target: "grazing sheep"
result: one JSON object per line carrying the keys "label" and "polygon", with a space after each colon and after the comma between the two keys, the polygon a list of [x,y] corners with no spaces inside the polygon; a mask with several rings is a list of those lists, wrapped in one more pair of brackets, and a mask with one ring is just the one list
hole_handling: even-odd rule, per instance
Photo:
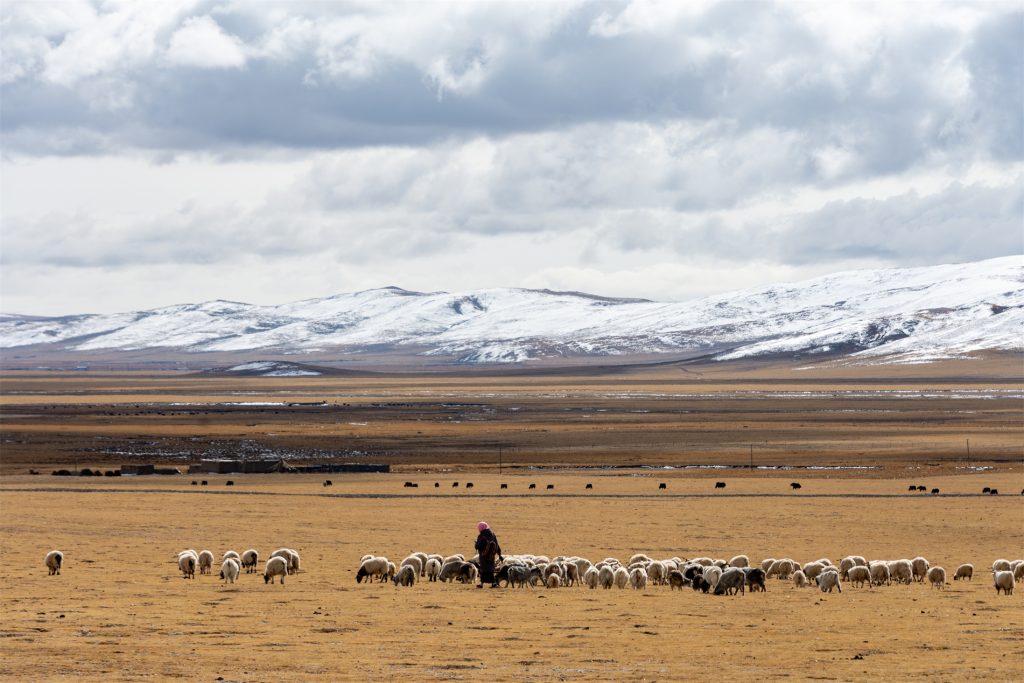
{"label": "grazing sheep", "polygon": [[946,571],[940,566],[934,566],[929,568],[927,574],[927,578],[932,587],[942,589],[945,587],[946,579]]}
{"label": "grazing sheep", "polygon": [[614,571],[614,581],[616,586],[620,589],[625,589],[629,581],[629,573],[627,569],[620,566]]}
{"label": "grazing sheep", "polygon": [[552,573],[547,576],[545,583],[546,588],[557,588],[561,586],[561,579],[558,573]]}
{"label": "grazing sheep", "polygon": [[667,489],[667,484],[663,482],[661,483],[659,483],[659,490],[663,490]]}
{"label": "grazing sheep", "polygon": [[654,585],[664,585],[667,579],[669,569],[664,562],[652,561],[646,568],[645,574]]}
{"label": "grazing sheep", "polygon": [[713,589],[716,587],[722,575],[722,571],[721,568],[712,565],[704,568],[703,573],[703,577]]}
{"label": "grazing sheep", "polygon": [[810,584],[806,576],[802,570],[796,570],[793,574],[792,579],[795,587],[799,588],[806,587]]}
{"label": "grazing sheep", "polygon": [[[853,585],[856,587],[863,587],[867,583],[870,587],[871,581],[870,568],[861,566],[855,566],[849,568],[846,575],[846,579]],[[886,575],[888,573],[886,567]]]}
{"label": "grazing sheep", "polygon": [[508,567],[507,579],[510,587],[520,587],[528,586],[532,588],[529,581],[531,569],[524,565],[514,565]]}
{"label": "grazing sheep", "polygon": [[208,485],[208,481],[206,480],[202,480],[201,483],[202,486],[206,486]]}
{"label": "grazing sheep", "polygon": [[614,569],[608,565],[600,567],[599,574],[599,584],[605,589],[609,589],[613,587],[614,583]]}
{"label": "grazing sheep", "polygon": [[275,583],[276,577],[280,577],[280,583],[283,585],[288,574],[288,562],[286,558],[281,556],[275,556],[268,559],[265,566],[264,577],[265,583]]}
{"label": "grazing sheep", "polygon": [[648,578],[648,574],[641,568],[636,568],[630,572],[630,583],[634,589],[641,590],[646,588]]}
{"label": "grazing sheep", "polygon": [[371,556],[362,561],[356,576],[357,583],[361,583],[365,577],[369,583],[371,577],[381,578],[388,573],[388,559],[385,557],[375,557]]}
{"label": "grazing sheep", "polygon": [[868,566],[869,563],[867,561],[863,556],[851,555],[853,556],[849,556],[854,562],[856,566]]}
{"label": "grazing sheep", "polygon": [[1015,580],[1012,572],[1008,571],[994,571],[993,574],[994,586],[997,592],[997,596],[1001,592],[1008,595],[1013,595],[1015,584]]}
{"label": "grazing sheep", "polygon": [[500,485],[500,489],[504,490],[508,488],[508,484],[506,483],[501,483]]}
{"label": "grazing sheep", "polygon": [[459,486],[459,482],[455,481],[457,482],[453,482],[452,487],[452,488],[456,488]]}
{"label": "grazing sheep", "polygon": [[929,562],[925,558],[918,556],[911,561],[914,579],[919,582],[923,582],[927,574],[929,567]]}
{"label": "grazing sheep", "polygon": [[989,493],[991,495],[999,495],[998,489],[994,488],[992,488]]}
{"label": "grazing sheep", "polygon": [[471,482],[467,482],[465,486],[465,488],[469,489],[474,487],[474,484]]}
{"label": "grazing sheep", "polygon": [[452,582],[457,580],[463,583],[475,583],[477,576],[477,570],[476,566],[469,562],[453,562],[442,567],[438,580],[442,582]]}
{"label": "grazing sheep", "polygon": [[552,484],[548,484],[547,486],[546,484],[546,490],[552,490],[556,487]]}
{"label": "grazing sheep", "polygon": [[583,576],[583,583],[590,589],[596,589],[600,582],[600,570],[593,566],[586,570]]}
{"label": "grazing sheep", "polygon": [[195,555],[185,552],[178,557],[178,564],[179,568],[183,573],[184,578],[194,578],[195,571],[197,563],[197,558]]}
{"label": "grazing sheep", "polygon": [[631,565],[643,562],[651,562],[652,558],[642,553],[637,553],[632,555],[626,565]]}
{"label": "grazing sheep", "polygon": [[589,490],[593,489],[593,484],[591,483],[587,483],[585,487],[585,489]]}
{"label": "grazing sheep", "polygon": [[59,575],[60,573],[63,561],[63,553],[58,550],[53,550],[48,552],[44,560],[45,565],[48,569],[48,575]]}
{"label": "grazing sheep", "polygon": [[992,571],[1012,571],[1011,565],[1009,561],[1004,559],[999,559],[994,561],[992,565]]}
{"label": "grazing sheep", "polygon": [[427,577],[430,582],[436,582],[442,566],[439,560],[432,558],[427,561],[425,572]]}
{"label": "grazing sheep", "polygon": [[908,488],[908,491],[913,492],[915,492],[917,489],[918,488],[914,485],[910,485]]}
{"label": "grazing sheep", "polygon": [[938,488],[934,488],[932,489],[931,490],[931,494],[935,495],[940,493],[940,489]]}
{"label": "grazing sheep", "polygon": [[973,565],[968,563],[958,566],[954,574],[953,580],[955,581],[963,579],[966,580],[973,580]]}
{"label": "grazing sheep", "polygon": [[295,550],[287,548],[281,548],[271,553],[270,558],[277,557],[283,557],[287,560],[288,573],[289,575],[298,573],[300,569],[300,559],[299,555]]}
{"label": "grazing sheep", "polygon": [[726,483],[724,482],[716,482],[715,487],[715,489],[722,489],[726,488]]}
{"label": "grazing sheep", "polygon": [[841,560],[839,566],[840,576],[842,580],[848,580],[848,573],[850,569],[856,566],[854,560],[850,557],[846,557]]}
{"label": "grazing sheep", "polygon": [[323,486],[325,487],[329,487],[333,486],[333,482],[330,480],[326,480],[323,482]]}
{"label": "grazing sheep", "polygon": [[528,489],[536,489],[536,485],[535,483],[531,483],[530,485],[529,483]]}
{"label": "grazing sheep", "polygon": [[761,565],[760,565],[763,570],[767,572],[777,560],[774,558],[769,558],[762,560]]}
{"label": "grazing sheep", "polygon": [[917,491],[922,492],[926,491],[927,490],[925,486],[921,485],[918,485],[917,487]]}
{"label": "grazing sheep", "polygon": [[745,574],[741,568],[730,568],[721,574],[714,588],[713,595],[734,595],[740,593],[745,593]]}
{"label": "grazing sheep", "polygon": [[730,567],[736,567],[740,568],[749,567],[750,565],[748,556],[740,554],[732,558],[727,562]]}
{"label": "grazing sheep", "polygon": [[904,559],[893,562],[888,566],[891,578],[898,583],[904,583],[908,584],[912,583],[914,574],[912,561]]}
{"label": "grazing sheep", "polygon": [[801,484],[797,482],[791,482],[790,487],[795,490],[800,489],[801,489]]}
{"label": "grazing sheep", "polygon": [[749,568],[741,568],[745,575],[746,584],[750,589],[751,592],[766,592],[766,575],[764,571],[759,568]]}
{"label": "grazing sheep", "polygon": [[674,570],[669,573],[668,579],[668,583],[670,587],[670,590],[678,589],[682,590],[682,588],[690,582],[686,579],[681,571]]}
{"label": "grazing sheep", "polygon": [[259,555],[256,549],[246,549],[241,555],[241,561],[240,566],[246,570],[246,573],[256,573],[259,559]]}
{"label": "grazing sheep", "polygon": [[728,564],[725,560],[721,559],[717,559],[713,561],[713,565],[724,571],[724,570],[728,568]]}
{"label": "grazing sheep", "polygon": [[229,480],[225,482],[226,487],[227,486],[234,486],[234,482],[233,480]]}
{"label": "grazing sheep", "polygon": [[807,579],[813,580],[822,573],[824,572],[826,565],[816,561],[814,562],[809,562],[803,566],[802,570]]}
{"label": "grazing sheep", "polygon": [[439,488],[440,486],[439,482],[435,482],[434,485],[435,488]]}
{"label": "grazing sheep", "polygon": [[833,588],[837,588],[840,593],[842,593],[842,589],[838,572],[833,570],[834,571],[826,571],[818,575],[816,579],[817,584],[821,591],[831,593]]}
{"label": "grazing sheep", "polygon": [[872,585],[881,585],[884,583],[887,585],[891,585],[891,577],[888,564],[884,562],[875,562],[868,567],[870,580]]}
{"label": "grazing sheep", "polygon": [[395,575],[392,580],[395,585],[407,587],[413,586],[416,582],[418,573],[415,566],[411,564],[403,564]]}
{"label": "grazing sheep", "polygon": [[214,556],[212,552],[208,550],[202,550],[198,556],[198,565],[200,574],[212,574],[212,565],[214,560]]}
{"label": "grazing sheep", "polygon": [[702,575],[698,574],[691,580],[691,587],[695,592],[700,591],[706,594],[713,587],[706,581]]}
{"label": "grazing sheep", "polygon": [[1020,580],[1024,579],[1024,560],[1018,560],[1011,563],[1011,570],[1013,573],[1015,580]]}
{"label": "grazing sheep", "polygon": [[240,562],[240,556],[236,551],[230,550],[225,552],[222,556],[222,561],[231,558],[235,560]]}
{"label": "grazing sheep", "polygon": [[424,560],[414,553],[405,558],[399,565],[399,572],[401,572],[401,567],[408,566],[412,566],[417,575],[420,576],[424,573]]}
{"label": "grazing sheep", "polygon": [[989,488],[991,487],[984,487],[982,491],[983,494],[989,494],[991,489]]}
{"label": "grazing sheep", "polygon": [[238,577],[240,572],[240,567],[237,561],[232,558],[227,558],[222,564],[220,571],[220,579],[223,580],[227,583],[234,583]]}

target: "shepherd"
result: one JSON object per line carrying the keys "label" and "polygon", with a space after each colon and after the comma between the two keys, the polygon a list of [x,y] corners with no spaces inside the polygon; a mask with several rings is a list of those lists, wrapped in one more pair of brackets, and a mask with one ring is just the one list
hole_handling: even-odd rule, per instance
{"label": "shepherd", "polygon": [[480,573],[480,584],[476,587],[482,589],[484,582],[490,582],[492,588],[498,587],[495,571],[496,560],[503,561],[503,557],[497,537],[486,522],[480,521],[477,526],[479,534],[475,544],[475,550],[479,553]]}

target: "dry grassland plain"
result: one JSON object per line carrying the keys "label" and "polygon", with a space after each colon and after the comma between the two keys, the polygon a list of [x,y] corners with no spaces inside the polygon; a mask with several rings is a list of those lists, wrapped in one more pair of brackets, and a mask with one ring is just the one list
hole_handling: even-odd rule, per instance
{"label": "dry grassland plain", "polygon": [[[1024,557],[1024,473],[1021,469],[1021,381],[958,373],[942,377],[807,377],[781,373],[682,380],[670,374],[604,378],[340,379],[313,381],[146,376],[101,378],[12,373],[3,377],[0,404],[3,478],[0,482],[0,545],[9,576],[0,586],[0,678],[7,680],[163,680],[288,681],[405,678],[411,680],[644,680],[748,678],[807,680],[1020,680],[1024,675],[1024,587],[1011,596],[996,595],[988,569],[993,559]],[[423,581],[410,588],[354,582],[360,555],[383,554],[398,562],[411,551],[471,554],[477,520],[490,521],[507,553],[577,554],[596,560],[645,552],[655,557],[792,557],[802,562],[855,554],[884,560],[922,555],[951,572],[963,561],[975,564],[975,579],[936,590],[924,584],[823,592],[769,579],[767,593],[717,597],[650,585],[646,590],[484,589]],[[109,467],[134,461],[181,465],[206,451],[247,447],[313,460],[389,462],[393,474],[51,477],[48,470],[72,465]],[[183,548],[269,552],[285,545],[301,552],[303,570],[277,586],[252,573],[225,587],[215,575],[182,579],[173,558]],[[755,464],[796,466],[785,470],[655,469],[639,465],[745,464],[749,441],[755,441]],[[61,576],[48,576],[42,558],[53,547],[66,552]],[[907,492],[910,483],[940,489],[940,495]],[[802,470],[817,463],[873,469]],[[281,403],[324,400],[326,407],[285,407]],[[499,474],[492,454],[499,445],[505,458]],[[979,495],[983,486],[1000,488],[1001,496]]]}

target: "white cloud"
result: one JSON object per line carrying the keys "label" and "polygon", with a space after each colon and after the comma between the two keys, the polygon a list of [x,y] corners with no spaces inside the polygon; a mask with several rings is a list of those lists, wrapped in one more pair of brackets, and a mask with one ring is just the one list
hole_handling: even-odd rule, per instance
{"label": "white cloud", "polygon": [[171,37],[166,53],[167,60],[173,64],[203,68],[238,68],[244,66],[246,62],[245,48],[237,37],[226,34],[210,16],[200,16],[186,19],[182,25]]}

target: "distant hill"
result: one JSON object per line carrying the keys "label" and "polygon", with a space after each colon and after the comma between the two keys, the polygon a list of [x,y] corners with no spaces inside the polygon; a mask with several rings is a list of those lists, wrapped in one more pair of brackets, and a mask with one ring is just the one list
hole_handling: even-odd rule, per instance
{"label": "distant hill", "polygon": [[[284,354],[301,356],[331,352],[362,354],[411,353],[454,364],[521,363],[533,360],[673,354],[705,355],[712,360],[827,354],[852,357],[871,362],[917,362],[951,358],[982,351],[1020,351],[1024,346],[1024,257],[1014,256],[972,263],[918,268],[850,271],[799,282],[745,290],[679,303],[601,297],[575,292],[517,289],[489,289],[462,293],[416,292],[390,287],[272,306],[216,300],[127,313],[52,317],[0,314],[0,347],[4,353],[37,352],[71,359],[100,352],[144,352],[149,357],[204,353],[242,362]],[[282,373],[323,372],[295,365],[277,368]],[[234,372],[275,372],[267,368]]]}

